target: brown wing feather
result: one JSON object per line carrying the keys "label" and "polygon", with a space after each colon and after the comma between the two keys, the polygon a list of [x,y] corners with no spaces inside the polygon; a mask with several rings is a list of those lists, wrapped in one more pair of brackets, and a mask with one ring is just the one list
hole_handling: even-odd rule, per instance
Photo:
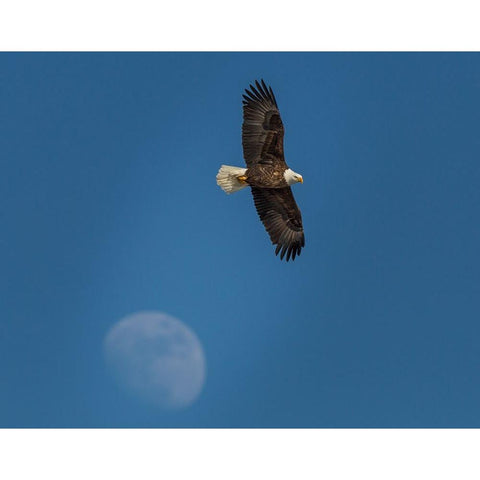
{"label": "brown wing feather", "polygon": [[246,95],[243,95],[243,112],[242,141],[244,156],[248,168],[257,163],[272,164],[284,161],[283,139],[284,135],[284,129],[274,94],[270,86],[268,88],[262,79],[261,84],[257,81],[255,82],[256,88],[250,84],[250,90],[246,89]]}
{"label": "brown wing feather", "polygon": [[296,203],[290,187],[271,189],[252,187],[251,189],[258,214],[266,229],[271,239],[272,243],[277,245],[276,252],[276,256],[279,252],[282,260],[286,253],[286,260],[289,261],[290,257],[294,260],[296,255],[300,255],[302,248],[305,244],[301,213]]}

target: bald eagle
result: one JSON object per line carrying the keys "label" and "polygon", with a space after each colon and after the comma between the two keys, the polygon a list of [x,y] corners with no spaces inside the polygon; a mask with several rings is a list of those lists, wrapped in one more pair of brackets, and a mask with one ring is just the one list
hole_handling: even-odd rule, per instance
{"label": "bald eagle", "polygon": [[284,128],[273,91],[263,80],[250,86],[250,90],[246,89],[243,102],[243,114],[242,137],[243,153],[247,168],[222,165],[216,177],[218,185],[228,194],[250,186],[258,215],[276,248],[275,252],[282,259],[286,256],[286,261],[294,260],[305,244],[301,213],[296,203],[290,186],[298,182],[303,183],[303,177],[289,168],[285,160],[283,146]]}

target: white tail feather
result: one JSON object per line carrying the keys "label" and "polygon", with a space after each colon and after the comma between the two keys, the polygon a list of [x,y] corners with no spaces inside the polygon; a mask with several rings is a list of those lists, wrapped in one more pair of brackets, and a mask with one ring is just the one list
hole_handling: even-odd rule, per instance
{"label": "white tail feather", "polygon": [[244,188],[248,185],[238,180],[238,176],[244,175],[247,169],[233,166],[222,165],[216,177],[218,185],[228,194],[235,192]]}

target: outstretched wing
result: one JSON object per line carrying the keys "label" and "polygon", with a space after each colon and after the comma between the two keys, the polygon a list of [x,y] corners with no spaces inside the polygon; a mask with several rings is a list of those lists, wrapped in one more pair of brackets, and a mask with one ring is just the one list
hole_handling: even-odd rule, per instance
{"label": "outstretched wing", "polygon": [[280,258],[283,259],[286,253],[286,260],[295,259],[296,255],[300,255],[302,248],[305,244],[301,213],[295,201],[290,187],[271,189],[252,187],[251,189],[258,214],[266,229],[271,239],[272,243],[277,245],[275,252],[276,256],[280,251]]}
{"label": "outstretched wing", "polygon": [[256,163],[273,164],[276,162],[284,162],[284,154],[283,145],[284,129],[274,94],[271,87],[267,87],[262,79],[261,84],[256,80],[256,88],[250,84],[250,90],[246,89],[246,95],[243,95],[243,112],[242,141],[244,157],[248,168]]}

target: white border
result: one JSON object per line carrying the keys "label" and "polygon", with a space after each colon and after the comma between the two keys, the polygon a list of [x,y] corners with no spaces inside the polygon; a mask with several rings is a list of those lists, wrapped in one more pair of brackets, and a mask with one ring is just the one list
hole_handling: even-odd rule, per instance
{"label": "white border", "polygon": [[270,430],[118,430],[0,430],[0,449],[2,456],[0,475],[10,480],[19,478],[80,479],[151,479],[192,479],[201,478],[229,480],[262,479],[383,479],[478,479],[480,472],[478,453],[480,434],[479,430],[316,430],[312,429],[296,430],[274,429]]}
{"label": "white border", "polygon": [[478,30],[479,9],[478,2],[461,0],[455,2],[410,0],[391,2],[383,0],[290,1],[246,0],[239,2],[228,2],[216,0],[163,2],[159,0],[116,1],[86,0],[79,2],[66,2],[62,0],[4,0],[0,7],[0,50],[69,51],[166,51],[346,51],[478,50],[480,46]]}

